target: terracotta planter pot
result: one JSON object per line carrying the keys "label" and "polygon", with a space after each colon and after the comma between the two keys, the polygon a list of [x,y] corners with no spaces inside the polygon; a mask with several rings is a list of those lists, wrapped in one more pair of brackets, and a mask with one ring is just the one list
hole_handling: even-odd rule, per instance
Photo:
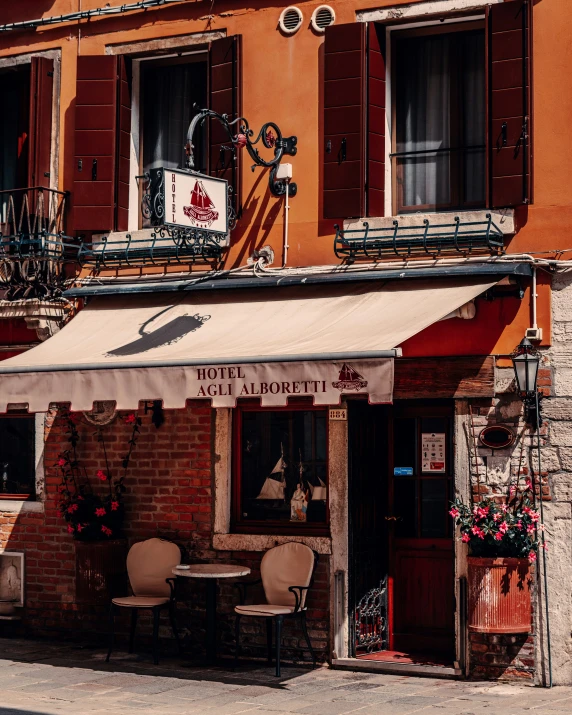
{"label": "terracotta planter pot", "polygon": [[530,565],[527,559],[511,558],[490,558],[468,557],[468,626],[470,631],[486,633],[528,633],[531,629],[531,601],[530,592],[531,580]]}
{"label": "terracotta planter pot", "polygon": [[108,604],[112,597],[125,595],[127,591],[127,578],[126,567],[127,545],[123,539],[103,542],[75,542],[76,556],[76,602],[96,605]]}

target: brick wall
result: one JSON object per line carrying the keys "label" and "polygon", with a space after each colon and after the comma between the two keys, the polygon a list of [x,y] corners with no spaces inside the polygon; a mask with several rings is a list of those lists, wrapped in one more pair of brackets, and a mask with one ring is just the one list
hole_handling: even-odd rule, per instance
{"label": "brick wall", "polygon": [[[213,490],[213,409],[197,401],[183,410],[165,411],[165,422],[158,430],[151,423],[151,416],[139,411],[143,423],[125,481],[127,487],[125,533],[129,543],[156,536],[174,540],[185,549],[191,562],[220,560],[249,565],[256,579],[262,554],[255,552],[221,552],[212,550]],[[22,628],[25,633],[44,636],[64,636],[87,642],[101,641],[107,629],[107,607],[75,603],[75,545],[57,508],[57,488],[60,482],[55,464],[61,452],[69,446],[66,436],[67,426],[56,410],[46,416],[45,471],[45,513],[0,514],[0,547],[24,551],[26,560],[26,607]],[[323,556],[316,572],[315,588],[308,601],[310,634],[314,645],[324,659],[327,652],[329,567],[327,559]],[[179,625],[196,654],[204,641],[204,585],[196,580],[183,585],[178,617]],[[87,470],[93,484],[97,489],[96,471],[105,467],[102,447],[97,439],[96,428],[79,419],[80,440],[77,449],[80,462]],[[122,420],[125,413],[104,429],[107,453],[113,476],[121,472],[121,460],[126,451],[132,428]],[[220,581],[219,616],[222,652],[230,652],[234,637],[233,607],[238,603],[236,591],[229,582]],[[255,656],[265,657],[266,632],[264,624],[256,620],[244,625],[244,652]],[[300,658],[301,634],[295,624],[287,624],[284,630],[284,657]],[[150,633],[149,622],[142,618],[140,628],[143,637]],[[126,633],[128,620],[125,616],[119,623],[119,636]],[[171,639],[166,617],[161,628],[161,636]]]}

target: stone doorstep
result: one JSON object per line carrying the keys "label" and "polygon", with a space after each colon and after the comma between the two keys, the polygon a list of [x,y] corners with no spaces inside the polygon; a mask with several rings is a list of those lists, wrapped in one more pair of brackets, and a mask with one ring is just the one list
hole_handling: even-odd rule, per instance
{"label": "stone doorstep", "polygon": [[396,663],[353,658],[338,658],[332,659],[331,666],[334,669],[342,669],[356,671],[384,673],[390,674],[424,676],[438,678],[460,678],[463,674],[459,668],[445,666],[416,664]]}

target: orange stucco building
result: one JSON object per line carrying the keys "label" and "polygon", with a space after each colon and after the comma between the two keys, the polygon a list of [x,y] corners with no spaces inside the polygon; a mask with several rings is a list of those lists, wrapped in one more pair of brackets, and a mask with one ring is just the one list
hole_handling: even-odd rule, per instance
{"label": "orange stucco building", "polygon": [[[391,0],[315,3],[160,1],[33,0],[0,8],[1,172],[0,357],[10,360],[0,372],[0,438],[16,428],[17,447],[0,455],[6,466],[0,521],[2,546],[27,553],[27,598],[18,614],[30,632],[65,631],[61,605],[93,628],[103,610],[87,609],[78,596],[76,534],[57,513],[58,456],[65,447],[65,422],[55,402],[89,418],[94,401],[114,402],[103,430],[122,435],[114,410],[139,410],[143,423],[135,476],[126,497],[125,533],[130,543],[156,534],[186,543],[191,559],[247,561],[255,569],[268,546],[296,539],[321,554],[308,612],[321,657],[339,667],[415,668],[449,676],[521,677],[570,684],[570,421],[571,417],[569,231],[572,202],[567,180],[572,148],[568,133],[572,98],[560,81],[572,67],[572,17],[566,0]],[[537,561],[529,632],[494,635],[469,627],[467,548],[456,536],[447,513],[451,499],[497,498],[529,477],[543,513],[550,550]],[[545,396],[542,432],[532,430],[513,385],[511,353],[526,333],[543,356],[537,384]],[[279,457],[284,461],[282,497],[272,500],[257,493]],[[62,555],[61,589],[54,589],[58,568],[43,573],[40,541],[48,539]],[[81,455],[93,472],[100,457],[87,422],[80,422],[86,441]],[[229,182],[229,229],[215,229],[227,208],[209,177]],[[509,445],[490,446],[479,435],[493,425],[512,435]],[[163,401],[165,425],[150,428],[148,402]],[[219,113],[200,122],[191,138],[187,126],[202,108]],[[303,519],[292,510],[307,480]],[[172,456],[159,443],[161,430],[173,440]],[[225,595],[220,609],[229,620],[234,603]],[[534,462],[535,439],[541,441],[543,462]],[[545,646],[547,626],[553,630],[550,659]],[[195,188],[181,196],[186,171]],[[165,451],[150,467],[143,454]],[[291,658],[305,646],[292,637]],[[244,384],[241,364],[255,371]],[[248,646],[258,656],[256,634]],[[430,449],[444,452],[431,462]]]}

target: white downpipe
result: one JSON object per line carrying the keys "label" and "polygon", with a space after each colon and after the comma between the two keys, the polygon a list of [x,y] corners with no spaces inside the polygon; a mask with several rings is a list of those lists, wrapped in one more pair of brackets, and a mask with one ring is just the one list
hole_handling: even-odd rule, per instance
{"label": "white downpipe", "polygon": [[537,323],[537,269],[535,265],[533,265],[532,270],[532,327],[535,331],[538,328]]}
{"label": "white downpipe", "polygon": [[289,246],[288,241],[289,215],[289,179],[285,179],[286,188],[285,195],[284,218],[284,234],[283,257],[283,262],[282,267],[287,267],[288,251]]}

